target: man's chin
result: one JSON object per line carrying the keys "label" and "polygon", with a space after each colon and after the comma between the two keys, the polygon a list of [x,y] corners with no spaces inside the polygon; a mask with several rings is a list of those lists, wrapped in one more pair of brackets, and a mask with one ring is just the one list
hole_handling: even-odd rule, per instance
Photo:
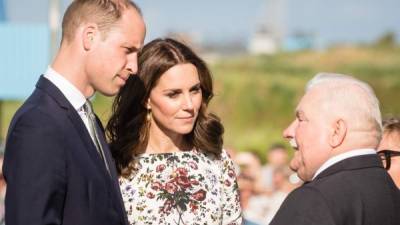
{"label": "man's chin", "polygon": [[295,172],[297,172],[301,166],[302,165],[302,161],[298,151],[296,151],[293,157],[290,162],[289,167]]}
{"label": "man's chin", "polygon": [[118,93],[120,89],[121,88],[115,88],[115,90],[108,90],[104,91],[102,90],[98,90],[96,91],[103,95],[107,97],[112,97],[118,94]]}
{"label": "man's chin", "polygon": [[289,165],[290,169],[294,171],[301,180],[305,182],[310,181],[312,177],[308,176],[304,169],[300,168],[300,166],[299,162],[293,159],[292,160]]}
{"label": "man's chin", "polygon": [[310,177],[303,173],[299,172],[297,172],[298,177],[304,182],[306,182],[311,181],[311,177]]}

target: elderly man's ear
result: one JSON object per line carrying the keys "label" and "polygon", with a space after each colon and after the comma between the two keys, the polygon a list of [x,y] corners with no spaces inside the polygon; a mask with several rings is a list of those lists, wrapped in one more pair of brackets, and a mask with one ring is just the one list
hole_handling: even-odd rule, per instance
{"label": "elderly man's ear", "polygon": [[335,148],[341,145],[343,142],[346,136],[347,132],[347,126],[346,122],[342,119],[337,119],[332,125],[332,134],[330,139],[330,143],[331,147]]}

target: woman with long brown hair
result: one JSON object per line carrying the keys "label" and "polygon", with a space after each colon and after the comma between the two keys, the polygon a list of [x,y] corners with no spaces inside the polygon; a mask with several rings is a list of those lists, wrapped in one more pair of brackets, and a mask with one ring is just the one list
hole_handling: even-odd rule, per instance
{"label": "woman with long brown hair", "polygon": [[222,147],[223,142],[222,137],[224,129],[218,117],[208,112],[207,107],[213,95],[212,77],[205,63],[187,46],[172,39],[157,39],[144,46],[139,55],[139,68],[137,76],[130,77],[115,99],[113,106],[113,113],[107,126],[107,131],[113,155],[120,174],[120,185],[130,224],[241,224],[241,212],[236,178],[233,163]]}

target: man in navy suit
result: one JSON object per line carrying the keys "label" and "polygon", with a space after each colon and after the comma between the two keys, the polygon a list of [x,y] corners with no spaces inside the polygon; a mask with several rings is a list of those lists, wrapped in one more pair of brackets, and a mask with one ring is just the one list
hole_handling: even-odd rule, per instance
{"label": "man in navy suit", "polygon": [[284,132],[284,137],[288,138],[296,151],[290,165],[305,183],[288,196],[270,224],[275,225],[398,225],[400,221],[400,193],[389,175],[383,167],[382,163],[376,152],[382,134],[381,117],[378,100],[369,85],[361,81],[346,75],[321,73],[314,78],[308,83],[306,93],[296,108],[296,118]]}
{"label": "man in navy suit", "polygon": [[139,9],[136,5],[128,0],[74,0],[63,17],[61,46],[54,61],[40,78],[33,93],[15,114],[10,126],[6,142],[4,168],[4,175],[8,186],[6,194],[6,225],[44,225],[48,224],[79,225],[102,225],[127,224],[125,211],[119,189],[116,170],[100,124],[95,118],[88,99],[97,91],[108,96],[115,95],[125,83],[129,76],[137,72],[137,54],[143,43],[145,32],[145,25]]}

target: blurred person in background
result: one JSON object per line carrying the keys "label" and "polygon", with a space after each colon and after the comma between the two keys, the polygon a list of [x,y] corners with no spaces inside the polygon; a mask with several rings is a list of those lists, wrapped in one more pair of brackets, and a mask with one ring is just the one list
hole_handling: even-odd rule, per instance
{"label": "blurred person in background", "polygon": [[240,171],[238,179],[241,201],[245,223],[264,225],[268,224],[279,208],[285,198],[296,186],[289,181],[289,177],[294,173],[289,169],[288,165],[280,166],[276,168],[272,171],[272,177],[271,177],[274,188],[273,190],[269,190],[267,195],[262,186],[260,186],[261,176],[260,178],[261,165],[260,161],[256,154],[250,151],[245,151],[237,154],[235,162],[239,165]]}
{"label": "blurred person in background", "polygon": [[115,225],[128,224],[118,184],[118,179],[114,162],[111,157],[100,122],[93,112],[89,98],[98,92],[107,96],[115,95],[125,83],[129,76],[137,72],[137,53],[142,46],[145,34],[145,25],[139,8],[130,0],[74,0],[70,5],[63,16],[61,45],[53,62],[39,80],[33,93],[18,110],[11,121],[6,142],[3,172],[7,183],[7,189],[5,201],[6,210],[6,225],[37,225],[52,224],[75,225]]}
{"label": "blurred person in background", "polygon": [[381,158],[384,165],[390,175],[398,188],[400,189],[400,120],[397,116],[392,118],[388,118],[383,121],[383,135],[382,139],[378,148],[378,154]]}
{"label": "blurred person in background", "polygon": [[270,224],[275,225],[286,225],[290,224],[305,225],[368,225],[372,224],[387,225],[398,225],[400,220],[400,193],[384,167],[376,151],[382,134],[381,117],[378,100],[370,86],[366,83],[349,76],[338,74],[322,73],[315,76],[307,85],[306,92],[296,109],[296,118],[284,132],[284,137],[288,139],[296,152],[291,162],[291,166],[306,183],[289,194]]}
{"label": "blurred person in background", "polygon": [[261,181],[262,187],[268,194],[268,192],[272,192],[274,190],[273,177],[273,173],[276,168],[288,166],[289,158],[288,151],[284,145],[280,144],[276,143],[278,144],[274,144],[268,149],[267,156],[267,162],[261,169]]}
{"label": "blurred person in background", "polygon": [[261,178],[261,162],[259,158],[254,152],[254,150],[249,150],[241,152],[240,152],[236,154],[235,161],[239,168],[239,174],[244,174],[248,175],[252,177],[254,181],[254,187],[255,191],[259,192],[260,191],[262,187]]}
{"label": "blurred person in background", "polygon": [[189,47],[175,40],[167,38],[154,40],[145,45],[139,55],[139,70],[137,76],[129,78],[126,84],[114,100],[113,113],[107,127],[110,140],[110,146],[120,174],[120,186],[130,224],[225,224],[240,225],[242,221],[237,181],[233,162],[222,147],[223,141],[222,137],[224,129],[218,117],[208,111],[207,107],[213,96],[213,83],[211,74],[206,65]]}
{"label": "blurred person in background", "polygon": [[243,225],[261,225],[263,221],[262,222],[262,218],[258,218],[255,212],[258,209],[255,209],[251,206],[253,197],[256,195],[255,188],[254,189],[255,184],[255,180],[252,176],[247,174],[248,173],[240,173],[238,176],[238,182],[240,197],[240,202],[243,212]]}
{"label": "blurred person in background", "polygon": [[243,212],[244,224],[257,224],[259,225],[264,224],[265,218],[264,216],[267,209],[266,207],[267,197],[263,195],[261,187],[261,163],[259,157],[251,151],[245,151],[237,154],[235,159],[240,169],[238,177],[239,188],[240,194],[240,201],[242,206]]}
{"label": "blurred person in background", "polygon": [[272,176],[274,190],[267,196],[265,204],[264,213],[264,220],[263,220],[265,224],[269,224],[274,216],[289,193],[295,189],[298,185],[291,182],[289,178],[293,175],[293,171],[291,171],[288,165],[275,168],[273,172],[273,178]]}

